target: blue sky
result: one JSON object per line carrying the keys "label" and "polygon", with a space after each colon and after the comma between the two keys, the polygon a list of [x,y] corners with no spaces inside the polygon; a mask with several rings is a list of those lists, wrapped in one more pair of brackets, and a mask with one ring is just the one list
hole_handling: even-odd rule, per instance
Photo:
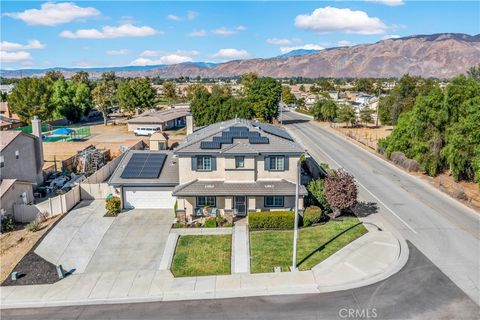
{"label": "blue sky", "polygon": [[374,0],[367,1],[263,2],[217,2],[101,1],[48,2],[2,1],[1,32],[1,69],[61,67],[88,67],[163,64],[168,64],[189,61],[205,61],[220,62],[236,59],[272,57],[296,48],[311,48],[315,49],[375,42],[390,37],[447,32],[478,34],[480,30],[480,5],[478,1],[459,2],[432,1]]}

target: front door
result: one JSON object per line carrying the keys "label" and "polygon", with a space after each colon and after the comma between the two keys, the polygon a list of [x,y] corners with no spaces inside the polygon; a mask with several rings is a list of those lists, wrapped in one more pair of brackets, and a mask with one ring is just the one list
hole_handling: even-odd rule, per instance
{"label": "front door", "polygon": [[243,216],[247,215],[246,214],[246,196],[235,196],[234,199],[234,207],[236,215]]}

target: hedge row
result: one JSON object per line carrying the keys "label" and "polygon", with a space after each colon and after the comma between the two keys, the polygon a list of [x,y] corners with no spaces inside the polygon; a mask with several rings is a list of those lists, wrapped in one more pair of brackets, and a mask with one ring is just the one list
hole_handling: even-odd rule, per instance
{"label": "hedge row", "polygon": [[267,212],[250,212],[248,215],[248,223],[250,228],[255,229],[293,229],[295,216],[293,211],[269,211]]}

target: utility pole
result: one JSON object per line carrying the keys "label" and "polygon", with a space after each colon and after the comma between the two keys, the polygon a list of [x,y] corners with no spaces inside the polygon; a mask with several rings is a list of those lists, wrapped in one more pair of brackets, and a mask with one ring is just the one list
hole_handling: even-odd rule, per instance
{"label": "utility pole", "polygon": [[280,122],[282,126],[283,124],[283,84],[282,87],[281,94],[280,109]]}
{"label": "utility pole", "polygon": [[381,87],[380,85],[378,92],[378,100],[376,110],[376,122],[375,127],[378,128],[379,114],[379,109],[380,97]]}

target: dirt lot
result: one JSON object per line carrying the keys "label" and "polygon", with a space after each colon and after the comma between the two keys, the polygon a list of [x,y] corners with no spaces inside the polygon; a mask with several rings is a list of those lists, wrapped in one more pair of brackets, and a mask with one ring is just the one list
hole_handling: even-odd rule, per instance
{"label": "dirt lot", "polygon": [[353,128],[345,127],[339,124],[333,124],[333,128],[341,133],[350,137],[375,150],[377,149],[377,141],[382,138],[389,136],[394,126],[383,126],[378,128],[372,127],[363,127]]}
{"label": "dirt lot", "polygon": [[42,223],[42,230],[35,232],[30,232],[25,229],[24,226],[18,226],[16,231],[0,234],[0,283],[9,276],[13,269],[17,264],[32,248],[37,242],[50,228],[61,216],[59,215]]}

